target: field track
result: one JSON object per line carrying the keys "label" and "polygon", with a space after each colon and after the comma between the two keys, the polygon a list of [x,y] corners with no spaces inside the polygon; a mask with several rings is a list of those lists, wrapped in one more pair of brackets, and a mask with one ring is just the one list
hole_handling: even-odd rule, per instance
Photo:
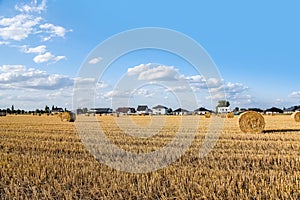
{"label": "field track", "polygon": [[[240,131],[237,122],[237,117],[226,119],[222,133],[217,143],[208,156],[202,159],[198,155],[200,147],[208,129],[210,119],[203,116],[185,116],[193,120],[200,118],[198,130],[190,148],[181,158],[168,167],[153,172],[142,174],[127,173],[118,171],[98,162],[88,152],[78,136],[74,123],[62,122],[55,116],[33,116],[10,115],[0,118],[0,199],[159,199],[291,199],[300,200],[300,124],[292,120],[290,116],[283,115],[277,116],[264,116],[266,124],[265,132],[261,134],[245,134]],[[170,142],[178,129],[180,122],[180,116],[172,116],[165,118],[161,116],[152,116],[165,120],[165,126],[159,133],[149,138],[136,138],[127,135],[116,125],[114,116],[102,116],[98,118],[102,128],[112,142],[127,151],[143,153],[157,150]],[[151,116],[126,117],[138,126],[129,127],[132,132],[139,131],[139,127],[147,127],[151,122]],[[79,116],[77,120],[82,120],[88,116]]]}

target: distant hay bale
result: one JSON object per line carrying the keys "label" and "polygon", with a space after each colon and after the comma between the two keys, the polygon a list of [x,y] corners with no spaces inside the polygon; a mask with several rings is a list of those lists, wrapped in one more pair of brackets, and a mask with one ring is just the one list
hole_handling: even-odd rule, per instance
{"label": "distant hay bale", "polygon": [[234,116],[233,112],[229,112],[228,114],[227,112],[227,118],[234,118]]}
{"label": "distant hay bale", "polygon": [[210,118],[211,114],[209,112],[205,112],[205,118]]}
{"label": "distant hay bale", "polygon": [[298,112],[294,112],[291,117],[297,122],[300,122],[300,111],[296,111]]}
{"label": "distant hay bale", "polygon": [[239,122],[239,126],[242,132],[247,133],[262,133],[265,127],[265,122],[264,118],[260,113],[253,111],[248,111],[243,113],[239,116],[238,124]]}
{"label": "distant hay bale", "polygon": [[75,122],[76,118],[76,114],[72,112],[62,112],[64,113],[59,113],[58,116],[61,120],[62,121],[71,122]]}

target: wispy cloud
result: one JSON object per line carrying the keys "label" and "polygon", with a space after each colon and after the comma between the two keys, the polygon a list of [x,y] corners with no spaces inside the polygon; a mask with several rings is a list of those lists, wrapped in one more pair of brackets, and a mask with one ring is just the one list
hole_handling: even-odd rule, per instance
{"label": "wispy cloud", "polygon": [[39,5],[37,0],[32,0],[30,4],[23,4],[15,5],[15,9],[21,12],[30,13],[34,12],[38,13],[42,13],[41,12],[46,10],[46,2],[47,2],[46,0],[42,0],[40,4]]}
{"label": "wispy cloud", "polygon": [[92,64],[96,64],[100,62],[103,58],[99,57],[95,57],[97,58],[94,58],[88,61],[90,62],[87,63]]}

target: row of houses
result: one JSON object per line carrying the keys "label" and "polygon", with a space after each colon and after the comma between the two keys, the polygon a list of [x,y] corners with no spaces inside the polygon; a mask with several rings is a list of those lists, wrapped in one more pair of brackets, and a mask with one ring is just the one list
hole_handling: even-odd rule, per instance
{"label": "row of houses", "polygon": [[[179,108],[175,110],[173,110],[165,106],[160,105],[150,108],[146,105],[139,105],[136,109],[131,107],[121,107],[117,108],[114,112],[111,108],[92,108],[87,111],[87,113],[92,114],[110,114],[115,113],[127,115],[134,114],[143,115],[147,115],[151,114],[156,115],[165,115],[169,114],[174,115],[181,115],[196,114],[200,114],[198,115],[204,114],[208,112],[212,113],[213,111],[207,109],[202,107],[197,109],[193,111],[189,111],[185,109],[181,108]],[[79,109],[76,114],[80,114]]]}
{"label": "row of houses", "polygon": [[[156,115],[190,115],[194,114],[199,115],[203,115],[208,112],[209,113],[215,113],[214,111],[201,107],[195,110],[191,111],[188,110],[183,108],[177,108],[176,110],[172,110],[172,109],[165,106],[160,105],[150,108],[146,105],[139,105],[136,109],[131,107],[121,107],[117,108],[114,112],[111,108],[92,108],[87,111],[90,114],[108,114],[115,113],[127,115],[134,114],[143,115],[147,115],[151,114]],[[274,107],[264,110],[258,108],[240,109],[237,111],[231,110],[230,107],[218,107],[217,109],[217,113],[225,113],[234,112],[234,114],[239,114],[248,110],[250,110],[265,114],[290,114],[296,111],[300,111],[300,106],[292,106],[294,107],[286,108],[282,109]]]}

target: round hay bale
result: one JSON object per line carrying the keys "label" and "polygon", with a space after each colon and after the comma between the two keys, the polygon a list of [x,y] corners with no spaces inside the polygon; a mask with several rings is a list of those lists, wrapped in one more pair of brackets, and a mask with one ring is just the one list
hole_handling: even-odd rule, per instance
{"label": "round hay bale", "polygon": [[205,118],[210,118],[211,114],[209,112],[205,112]]}
{"label": "round hay bale", "polygon": [[76,114],[72,112],[62,112],[64,113],[60,113],[59,112],[58,117],[60,117],[61,121],[72,122],[74,122],[76,119]]}
{"label": "round hay bale", "polygon": [[234,116],[233,112],[229,112],[228,114],[227,112],[227,118],[234,118]]}
{"label": "round hay bale", "polygon": [[297,122],[300,122],[300,111],[297,111],[293,113],[291,117]]}
{"label": "round hay bale", "polygon": [[239,116],[238,124],[239,122],[239,126],[242,132],[247,133],[262,133],[265,127],[265,122],[264,118],[260,113],[253,111],[248,111],[243,113]]}

